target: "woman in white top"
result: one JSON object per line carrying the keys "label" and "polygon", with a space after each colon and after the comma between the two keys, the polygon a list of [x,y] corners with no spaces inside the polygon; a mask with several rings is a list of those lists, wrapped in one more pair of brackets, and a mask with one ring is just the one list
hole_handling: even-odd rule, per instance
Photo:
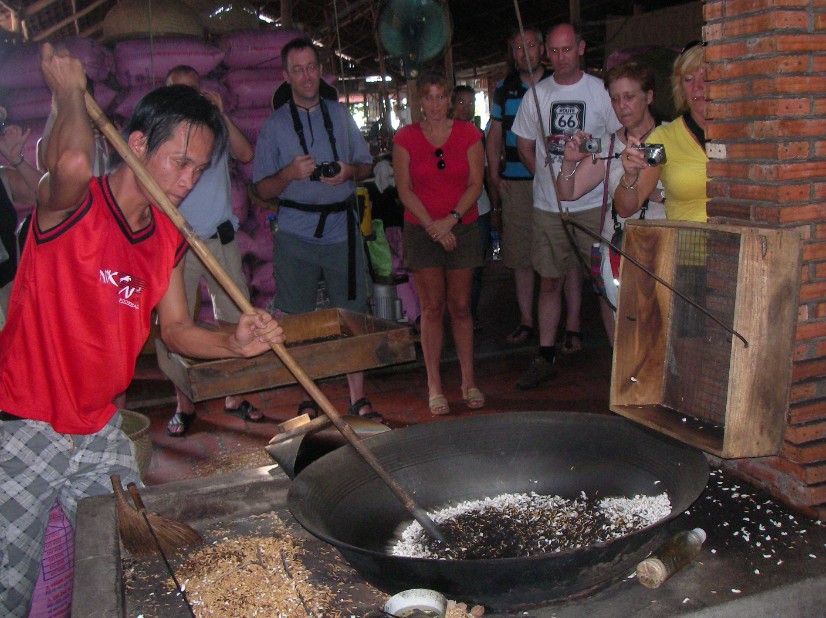
{"label": "woman in white top", "polygon": [[[615,161],[628,144],[642,144],[657,125],[650,108],[654,95],[655,72],[650,67],[635,61],[627,61],[612,68],[605,76],[605,85],[610,95],[612,106],[622,126],[612,137],[608,144],[602,144],[602,156],[591,164],[591,154],[580,152],[580,145],[590,137],[581,132],[573,136],[566,146],[563,162],[557,178],[557,188],[561,200],[575,200],[595,187],[602,179],[606,178],[607,195],[603,206],[601,234],[604,239],[612,239],[616,233],[621,232],[627,218],[665,219],[664,205],[665,195],[659,183],[638,210],[627,217],[619,216],[611,204],[624,170],[622,165]],[[612,251],[607,243],[603,242],[600,248],[602,259],[601,269],[604,291],[600,296],[602,316],[610,344],[613,348],[615,319],[614,315],[618,294],[618,255]]]}

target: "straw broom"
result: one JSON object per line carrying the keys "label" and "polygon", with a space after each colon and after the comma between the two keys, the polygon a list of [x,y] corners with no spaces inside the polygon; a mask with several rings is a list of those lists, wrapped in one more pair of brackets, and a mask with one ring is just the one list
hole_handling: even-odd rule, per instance
{"label": "straw broom", "polygon": [[133,556],[147,556],[159,551],[164,559],[179,552],[183,548],[202,544],[203,540],[198,532],[183,522],[148,512],[145,507],[134,483],[129,483],[128,488],[137,509],[130,506],[118,475],[110,475],[114,492],[120,535],[124,546]]}

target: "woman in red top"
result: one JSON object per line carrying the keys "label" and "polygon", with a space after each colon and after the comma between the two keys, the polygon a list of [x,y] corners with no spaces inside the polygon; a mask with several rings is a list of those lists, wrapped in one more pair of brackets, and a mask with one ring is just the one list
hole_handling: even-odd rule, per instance
{"label": "woman in red top", "polygon": [[482,265],[480,243],[476,220],[478,215],[475,202],[481,193],[484,169],[484,155],[480,132],[472,123],[449,119],[450,86],[442,75],[424,73],[418,81],[423,120],[402,128],[394,138],[393,157],[394,173],[399,196],[405,208],[404,251],[405,264],[413,273],[421,307],[421,342],[427,374],[429,406],[434,415],[448,414],[449,406],[443,392],[439,367],[442,349],[445,306],[451,318],[451,328],[462,376],[462,398],[470,408],[477,409],[484,405],[484,396],[476,386],[473,363],[473,325],[470,310],[471,286],[473,269]]}

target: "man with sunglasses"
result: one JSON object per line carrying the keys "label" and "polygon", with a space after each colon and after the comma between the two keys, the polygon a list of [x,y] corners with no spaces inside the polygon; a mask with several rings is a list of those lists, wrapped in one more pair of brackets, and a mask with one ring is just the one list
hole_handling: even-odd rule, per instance
{"label": "man with sunglasses", "polygon": [[[277,219],[273,224],[274,236],[273,269],[277,288],[273,307],[285,314],[307,313],[316,309],[318,282],[325,280],[331,306],[361,313],[367,313],[364,257],[358,224],[355,182],[366,178],[372,171],[372,159],[367,144],[345,106],[321,95],[321,66],[318,52],[310,40],[300,38],[289,42],[282,50],[283,75],[291,95],[278,106],[264,124],[257,140],[253,173],[254,188],[263,200],[279,200]],[[347,375],[350,394],[349,413],[382,420],[364,396],[364,373],[356,372]],[[313,407],[312,401],[299,405],[299,412]]]}
{"label": "man with sunglasses", "polygon": [[541,278],[537,310],[540,342],[539,353],[516,386],[521,390],[532,389],[553,378],[556,353],[555,340],[562,312],[563,286],[567,298],[566,345],[573,352],[581,342],[579,320],[584,264],[588,263],[593,237],[562,222],[562,210],[567,211],[572,219],[599,234],[604,187],[602,183],[576,201],[558,202],[554,182],[560,167],[565,143],[578,129],[601,140],[602,148],[607,147],[610,135],[621,127],[602,81],[582,71],[579,62],[585,51],[585,41],[571,24],[564,23],[552,27],[546,36],[545,49],[554,71],[553,75],[536,86],[536,96],[530,92],[524,97],[513,125],[519,155],[528,170],[534,174],[533,188],[534,192],[531,249],[532,265]]}

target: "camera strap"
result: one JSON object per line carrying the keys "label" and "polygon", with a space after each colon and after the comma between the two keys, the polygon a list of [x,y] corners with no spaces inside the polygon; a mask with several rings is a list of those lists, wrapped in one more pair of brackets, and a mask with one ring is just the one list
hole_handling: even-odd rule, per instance
{"label": "camera strap", "polygon": [[[331,147],[334,161],[339,161],[332,121],[324,99],[320,98],[319,103],[324,125]],[[297,106],[291,97],[289,101],[289,106],[294,128],[305,156],[309,154],[304,132],[304,128],[299,117]],[[311,125],[309,117],[309,109],[307,109],[308,123]]]}

